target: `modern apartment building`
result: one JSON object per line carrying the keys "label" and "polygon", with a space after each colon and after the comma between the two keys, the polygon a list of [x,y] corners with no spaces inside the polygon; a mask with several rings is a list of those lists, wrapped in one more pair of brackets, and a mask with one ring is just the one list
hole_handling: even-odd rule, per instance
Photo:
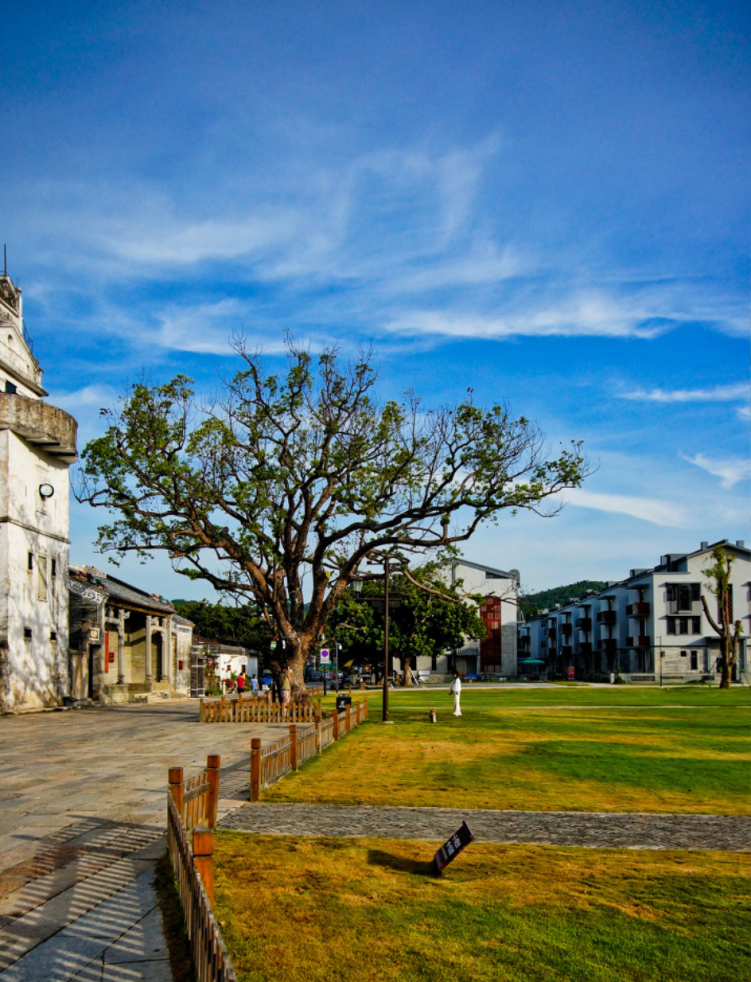
{"label": "modern apartment building", "polygon": [[656,567],[631,570],[627,578],[540,613],[519,627],[519,658],[539,659],[548,673],[560,677],[606,677],[615,671],[633,680],[652,681],[661,677],[686,679],[718,674],[720,642],[704,614],[701,598],[705,597],[712,615],[716,618],[716,599],[709,591],[705,570],[713,564],[712,549],[718,544],[734,557],[731,578],[733,619],[742,622],[743,636],[738,654],[738,672],[747,669],[747,641],[751,633],[751,552],[741,540],[733,543],[726,540],[711,544],[704,541],[696,552],[664,555]]}

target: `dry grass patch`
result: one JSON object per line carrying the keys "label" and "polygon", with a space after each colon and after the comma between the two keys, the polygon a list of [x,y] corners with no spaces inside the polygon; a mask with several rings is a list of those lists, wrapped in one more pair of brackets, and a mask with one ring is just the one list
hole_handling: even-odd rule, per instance
{"label": "dry grass patch", "polygon": [[735,980],[751,972],[751,948],[742,925],[751,905],[748,857],[724,853],[641,852],[472,844],[439,880],[431,874],[430,863],[436,844],[384,839],[362,840],[278,837],[222,832],[217,838],[217,912],[240,980],[269,982],[301,976],[314,982],[332,977],[393,982],[441,978],[471,982],[538,979],[659,980],[679,982]]}

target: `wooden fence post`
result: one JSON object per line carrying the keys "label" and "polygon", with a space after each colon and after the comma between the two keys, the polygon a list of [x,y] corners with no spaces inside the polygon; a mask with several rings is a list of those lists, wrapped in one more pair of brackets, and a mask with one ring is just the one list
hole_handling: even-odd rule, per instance
{"label": "wooden fence post", "polygon": [[368,717],[368,701],[367,697],[364,697],[363,702],[364,714],[364,718],[367,719]]}
{"label": "wooden fence post", "polygon": [[197,871],[203,883],[209,902],[213,908],[214,900],[214,864],[213,860],[214,842],[214,830],[194,829],[192,836],[193,861]]}
{"label": "wooden fence post", "polygon": [[202,697],[199,701],[199,722],[204,722],[204,701]]}
{"label": "wooden fence post", "polygon": [[315,730],[316,750],[316,754],[320,755],[322,751],[322,727],[321,720],[320,716],[315,716]]}
{"label": "wooden fence post", "polygon": [[356,725],[359,726],[361,722],[361,705],[359,700],[358,700],[355,707],[356,711]]}
{"label": "wooden fence post", "polygon": [[337,710],[335,709],[333,717],[333,737],[334,741],[338,741],[339,737],[339,715]]}
{"label": "wooden fence post", "polygon": [[291,766],[294,771],[298,771],[298,749],[297,724],[291,724],[289,728],[291,743]]}
{"label": "wooden fence post", "polygon": [[182,818],[183,808],[183,767],[173,767],[169,769],[169,790],[176,807]]}
{"label": "wooden fence post", "polygon": [[349,734],[351,730],[351,703],[347,703],[346,707],[345,724],[346,733]]}
{"label": "wooden fence post", "polygon": [[206,816],[209,828],[216,828],[219,794],[220,772],[220,767],[221,759],[220,755],[208,755],[207,760],[206,774],[209,787],[207,795],[206,806]]}
{"label": "wooden fence post", "polygon": [[250,802],[256,802],[260,800],[261,768],[261,738],[251,738],[250,784]]}

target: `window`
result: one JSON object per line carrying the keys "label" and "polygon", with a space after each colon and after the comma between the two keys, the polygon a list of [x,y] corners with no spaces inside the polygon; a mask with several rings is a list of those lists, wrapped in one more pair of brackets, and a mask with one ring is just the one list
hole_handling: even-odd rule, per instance
{"label": "window", "polygon": [[24,640],[27,641],[31,641],[32,639],[32,629],[25,626],[24,631]]}
{"label": "window", "polygon": [[437,656],[436,654],[432,654],[431,659],[431,671],[435,672],[437,669]]}
{"label": "window", "polygon": [[701,633],[701,617],[667,617],[667,635],[693,635]]}
{"label": "window", "polygon": [[690,669],[695,672],[698,668],[698,653],[693,649],[690,653]]}
{"label": "window", "polygon": [[5,392],[8,394],[17,394],[17,386],[9,381],[10,380],[5,380]]}
{"label": "window", "polygon": [[53,630],[53,631],[50,632],[50,640],[53,642],[57,642],[57,632]]}
{"label": "window", "polygon": [[703,672],[709,672],[709,654],[708,649],[704,648],[703,651]]}
{"label": "window", "polygon": [[27,569],[31,572],[34,568],[34,557],[33,553],[29,552],[27,558]]}
{"label": "window", "polygon": [[53,557],[50,561],[51,565],[50,569],[51,577],[54,578],[57,576],[57,560]]}
{"label": "window", "polygon": [[687,651],[683,650],[680,651],[680,656],[684,658],[687,657]]}
{"label": "window", "polygon": [[46,601],[48,592],[47,585],[47,580],[48,564],[46,555],[38,555],[38,570],[37,597],[39,601]]}
{"label": "window", "polygon": [[692,602],[700,600],[701,590],[701,585],[698,583],[667,584],[667,600],[677,604],[677,612],[692,611]]}

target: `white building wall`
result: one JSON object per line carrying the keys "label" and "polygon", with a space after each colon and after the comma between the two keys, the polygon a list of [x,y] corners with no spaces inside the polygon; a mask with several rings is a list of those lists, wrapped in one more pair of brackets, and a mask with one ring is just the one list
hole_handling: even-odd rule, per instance
{"label": "white building wall", "polygon": [[[75,457],[76,423],[69,415],[42,402],[41,371],[23,336],[20,294],[6,276],[0,276],[0,711],[32,710],[58,704],[68,692],[68,616],[67,575],[69,551],[69,464]],[[39,490],[46,484],[54,490],[46,499]]]}

